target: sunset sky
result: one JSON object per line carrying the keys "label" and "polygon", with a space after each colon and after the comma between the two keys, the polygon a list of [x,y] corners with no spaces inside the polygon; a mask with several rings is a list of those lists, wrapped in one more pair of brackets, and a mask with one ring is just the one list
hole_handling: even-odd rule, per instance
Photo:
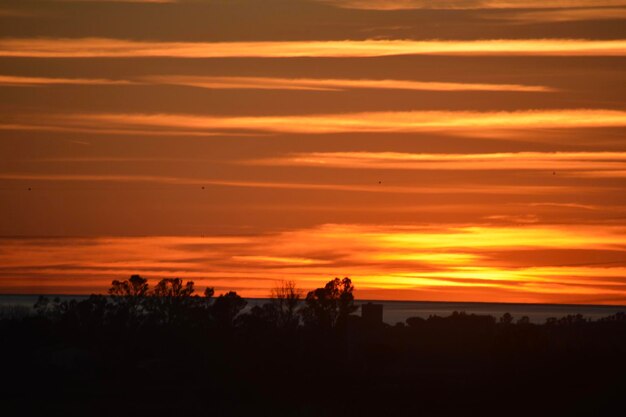
{"label": "sunset sky", "polygon": [[447,301],[626,304],[626,0],[0,0],[0,293],[86,293],[106,291],[112,280],[140,274],[152,280],[177,276],[220,291],[234,290],[246,297],[265,297],[278,280],[295,280],[304,291],[317,287],[334,277],[351,277],[358,298]]}

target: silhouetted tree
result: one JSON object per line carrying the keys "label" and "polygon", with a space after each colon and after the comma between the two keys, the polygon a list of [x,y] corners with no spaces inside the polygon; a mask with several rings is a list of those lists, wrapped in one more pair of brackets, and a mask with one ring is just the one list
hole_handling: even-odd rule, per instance
{"label": "silhouetted tree", "polygon": [[59,312],[60,299],[56,296],[52,301],[47,297],[43,296],[39,296],[37,301],[34,306],[35,313],[40,316],[52,319],[58,318]]}
{"label": "silhouetted tree", "polygon": [[217,323],[221,327],[232,327],[237,316],[247,304],[245,300],[239,296],[236,292],[230,291],[229,293],[223,294],[216,298],[211,308],[212,314]]}
{"label": "silhouetted tree", "polygon": [[579,326],[588,323],[588,321],[585,317],[580,314],[575,314],[577,315],[568,315],[559,319],[557,322],[558,325],[565,326]]}
{"label": "silhouetted tree", "polygon": [[300,320],[297,311],[302,293],[297,289],[294,281],[283,281],[273,288],[271,292],[270,303],[275,315],[276,325],[281,328],[294,328],[298,326]]}
{"label": "silhouetted tree", "polygon": [[260,305],[253,306],[248,313],[240,315],[237,319],[238,324],[242,326],[247,331],[253,333],[273,331],[279,328],[279,322],[278,313],[275,305],[271,302]]}
{"label": "silhouetted tree", "polygon": [[121,282],[116,280],[112,281],[112,285],[108,292],[113,297],[119,297],[138,298],[146,296],[149,290],[149,287],[146,279],[138,275],[132,275],[129,279]]}
{"label": "silhouetted tree", "polygon": [[412,328],[417,328],[421,327],[425,324],[426,320],[420,317],[410,317],[405,320],[407,325]]}
{"label": "silhouetted tree", "polygon": [[511,314],[507,312],[500,317],[499,322],[501,324],[505,325],[509,325],[513,323],[513,318]]}
{"label": "silhouetted tree", "polygon": [[214,297],[214,288],[210,287],[207,287],[204,292],[204,296],[196,299],[195,308],[196,306],[195,312],[199,314],[199,319],[207,320],[211,315],[211,308],[214,300],[213,295]]}
{"label": "silhouetted tree", "polygon": [[155,287],[152,293],[153,296],[171,299],[183,299],[192,295],[195,290],[193,281],[188,281],[184,286],[181,278],[167,278],[161,280]]}
{"label": "silhouetted tree", "polygon": [[210,287],[207,287],[204,292],[204,296],[207,300],[211,300],[214,295],[214,288]]}
{"label": "silhouetted tree", "polygon": [[79,326],[85,327],[91,329],[102,326],[105,324],[108,311],[108,303],[106,297],[100,295],[92,294],[85,300],[77,302],[72,308],[67,308],[68,311],[72,310],[75,311],[75,318],[77,321]]}
{"label": "silhouetted tree", "polygon": [[615,323],[622,323],[626,322],[626,313],[624,312],[618,312],[614,314],[606,317],[604,317],[598,320],[599,322],[608,323],[612,322]]}
{"label": "silhouetted tree", "polygon": [[346,277],[342,279],[336,278],[328,282],[325,287],[316,289],[308,293],[305,301],[306,305],[302,310],[302,314],[305,324],[327,328],[334,328],[344,324],[351,313],[357,310],[358,307],[354,305],[354,299],[353,292],[354,288],[350,279]]}
{"label": "silhouetted tree", "polygon": [[137,325],[145,318],[143,314],[145,310],[145,298],[149,292],[149,286],[147,280],[138,275],[132,275],[128,280],[122,281],[113,280],[111,288],[108,291],[111,297],[112,307],[114,318],[120,324],[125,324],[131,326]]}
{"label": "silhouetted tree", "polygon": [[181,278],[167,278],[161,280],[154,288],[148,302],[148,310],[158,322],[168,324],[183,320],[186,318],[190,319],[191,310],[194,306],[195,298],[192,296],[195,290],[193,281],[189,281],[184,284]]}
{"label": "silhouetted tree", "polygon": [[105,296],[92,294],[87,299],[79,300],[74,299],[62,301],[57,297],[51,300],[44,296],[40,296],[34,307],[36,314],[41,317],[48,319],[69,329],[86,329],[90,331],[103,326],[107,324],[109,311],[109,304]]}

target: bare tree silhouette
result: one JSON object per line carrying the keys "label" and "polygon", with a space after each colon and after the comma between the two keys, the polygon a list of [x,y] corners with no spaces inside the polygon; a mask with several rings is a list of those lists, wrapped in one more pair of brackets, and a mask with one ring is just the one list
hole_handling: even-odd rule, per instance
{"label": "bare tree silhouette", "polygon": [[282,281],[275,286],[271,291],[270,302],[276,314],[276,323],[278,327],[285,328],[292,328],[297,327],[300,321],[297,310],[301,299],[301,291],[297,289],[296,285],[294,281]]}

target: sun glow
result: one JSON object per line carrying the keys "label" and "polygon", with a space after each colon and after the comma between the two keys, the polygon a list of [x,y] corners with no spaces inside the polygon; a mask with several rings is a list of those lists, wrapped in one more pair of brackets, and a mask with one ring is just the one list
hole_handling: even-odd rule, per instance
{"label": "sun glow", "polygon": [[[110,238],[0,239],[1,258],[0,279],[2,286],[18,292],[30,290],[35,286],[42,292],[53,292],[63,288],[81,292],[81,285],[95,286],[104,290],[113,279],[141,271],[151,279],[172,275],[194,280],[199,285],[209,285],[236,290],[247,296],[266,296],[276,280],[293,279],[304,289],[315,287],[327,276],[349,275],[360,289],[385,299],[387,290],[404,289],[411,298],[437,300],[442,290],[464,289],[450,299],[465,300],[479,296],[485,301],[533,300],[537,302],[562,302],[572,300],[600,302],[599,296],[608,302],[626,301],[626,261],[617,262],[607,257],[614,253],[626,253],[625,239],[626,229],[616,226],[582,226],[575,231],[565,227],[536,225],[516,227],[434,225],[429,227],[344,225],[329,224],[320,227],[288,231],[272,234],[225,237],[186,238],[182,237]],[[546,261],[540,266],[519,257],[526,254],[541,255]],[[74,279],[88,271],[91,278],[87,281]],[[572,253],[577,253],[581,261],[572,265]],[[15,280],[15,270],[20,270],[21,279]],[[65,259],[75,260],[71,266]]]}

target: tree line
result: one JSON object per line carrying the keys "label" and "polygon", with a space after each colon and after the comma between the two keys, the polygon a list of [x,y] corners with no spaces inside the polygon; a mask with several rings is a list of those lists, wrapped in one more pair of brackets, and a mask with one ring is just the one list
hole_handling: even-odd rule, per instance
{"label": "tree line", "polygon": [[498,318],[486,315],[455,312],[447,316],[413,317],[395,325],[367,322],[358,315],[352,280],[336,278],[304,295],[291,281],[278,284],[265,304],[251,306],[234,291],[216,295],[212,287],[198,294],[193,282],[167,278],[151,286],[142,276],[135,275],[126,280],[113,282],[107,295],[92,295],[82,300],[38,299],[34,315],[0,319],[0,367],[8,387],[0,392],[5,415],[122,416],[357,416],[447,416],[610,415],[611,410],[622,404],[626,387],[626,314],[618,313],[593,322],[580,315],[549,319],[545,324],[533,324],[526,316],[515,320],[509,313]]}
{"label": "tree line", "polygon": [[321,287],[309,292],[304,299],[293,281],[284,281],[272,288],[269,303],[253,306],[246,314],[241,314],[248,302],[232,290],[216,297],[214,288],[206,288],[202,295],[197,295],[193,281],[184,282],[179,278],[168,278],[160,280],[152,289],[146,279],[138,275],[134,275],[123,281],[114,280],[108,292],[108,296],[93,294],[84,300],[62,300],[40,296],[34,307],[37,315],[56,322],[72,322],[76,325],[112,325],[129,328],[141,326],[208,326],[227,328],[254,323],[262,323],[283,329],[294,329],[302,325],[313,328],[332,329],[345,326],[349,316],[357,310],[353,293],[354,287],[349,278],[335,278]]}

